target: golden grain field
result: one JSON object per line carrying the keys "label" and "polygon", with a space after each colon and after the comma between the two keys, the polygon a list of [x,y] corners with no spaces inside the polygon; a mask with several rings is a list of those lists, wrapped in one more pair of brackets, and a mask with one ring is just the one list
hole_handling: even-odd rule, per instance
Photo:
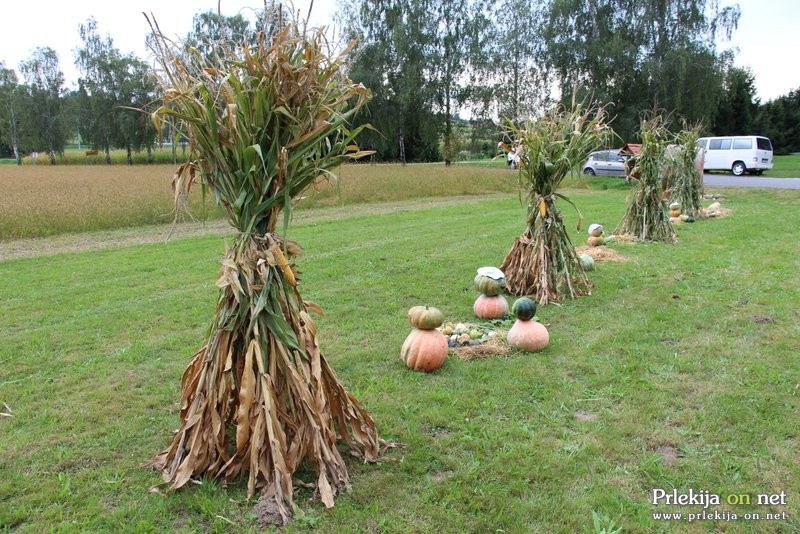
{"label": "golden grain field", "polygon": [[[97,165],[32,165],[28,166],[0,166],[0,240],[44,236],[66,233],[164,223],[174,218],[170,183],[174,169],[172,165],[101,166]],[[474,195],[516,191],[516,174],[499,167],[463,164],[446,168],[441,164],[411,164],[404,166],[392,164],[371,165],[357,164],[339,168],[339,189],[324,181],[314,190],[310,190],[299,203],[298,208],[315,207],[445,196]],[[197,187],[190,203],[191,213],[197,217],[217,218],[223,215],[208,198],[204,207]]]}

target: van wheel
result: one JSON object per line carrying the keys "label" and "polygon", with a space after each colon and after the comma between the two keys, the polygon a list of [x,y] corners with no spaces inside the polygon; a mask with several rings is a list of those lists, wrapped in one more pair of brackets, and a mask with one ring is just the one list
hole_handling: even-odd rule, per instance
{"label": "van wheel", "polygon": [[588,167],[584,169],[584,174],[588,175],[593,176],[595,175],[595,171],[592,168]]}
{"label": "van wheel", "polygon": [[732,166],[732,173],[736,176],[742,176],[746,171],[747,170],[745,165],[743,162],[737,161]]}

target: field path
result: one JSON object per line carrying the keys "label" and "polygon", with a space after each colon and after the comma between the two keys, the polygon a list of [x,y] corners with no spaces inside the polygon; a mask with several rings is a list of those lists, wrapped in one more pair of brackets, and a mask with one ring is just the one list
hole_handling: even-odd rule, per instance
{"label": "field path", "polygon": [[[225,220],[213,220],[206,222],[191,222],[178,224],[174,229],[172,224],[137,227],[72,234],[65,234],[49,237],[13,240],[0,242],[0,262],[22,258],[54,255],[64,253],[125,247],[134,245],[164,242],[168,237],[172,240],[213,235],[225,236],[233,233]],[[487,199],[509,197],[508,193],[493,195],[442,197],[390,202],[361,204],[301,210],[294,211],[294,224],[311,224],[362,216],[383,214],[462,204],[474,204]]]}

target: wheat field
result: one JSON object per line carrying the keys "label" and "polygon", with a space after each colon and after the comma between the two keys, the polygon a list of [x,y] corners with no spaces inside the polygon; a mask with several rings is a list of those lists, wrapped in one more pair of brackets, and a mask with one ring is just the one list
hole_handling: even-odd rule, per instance
{"label": "wheat field", "polygon": [[[0,166],[0,240],[48,236],[58,234],[166,223],[174,219],[172,194],[170,185],[174,169],[172,165],[103,166],[99,165],[67,165]],[[440,164],[379,165],[353,164],[338,169],[338,187],[330,180],[323,180],[300,199],[297,208],[331,206],[435,197],[516,192],[516,174],[494,165],[457,165],[447,168]],[[190,214],[184,217],[216,219],[223,216],[210,195],[204,202],[199,188],[195,188],[189,202]]]}

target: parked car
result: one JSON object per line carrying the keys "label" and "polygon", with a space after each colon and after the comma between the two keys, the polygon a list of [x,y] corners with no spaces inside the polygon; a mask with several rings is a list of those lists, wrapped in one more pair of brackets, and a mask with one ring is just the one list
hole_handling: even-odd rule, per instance
{"label": "parked car", "polygon": [[621,149],[612,149],[610,150],[603,150],[594,152],[590,154],[582,169],[583,173],[588,175],[609,176],[616,176],[623,177],[626,175],[625,162],[626,158],[619,154]]}
{"label": "parked car", "polygon": [[773,148],[770,140],[762,136],[729,136],[727,137],[706,137],[698,139],[698,146],[704,150],[704,170],[721,170],[730,171],[736,176],[741,176],[746,173],[760,175],[765,171],[773,168]]}

